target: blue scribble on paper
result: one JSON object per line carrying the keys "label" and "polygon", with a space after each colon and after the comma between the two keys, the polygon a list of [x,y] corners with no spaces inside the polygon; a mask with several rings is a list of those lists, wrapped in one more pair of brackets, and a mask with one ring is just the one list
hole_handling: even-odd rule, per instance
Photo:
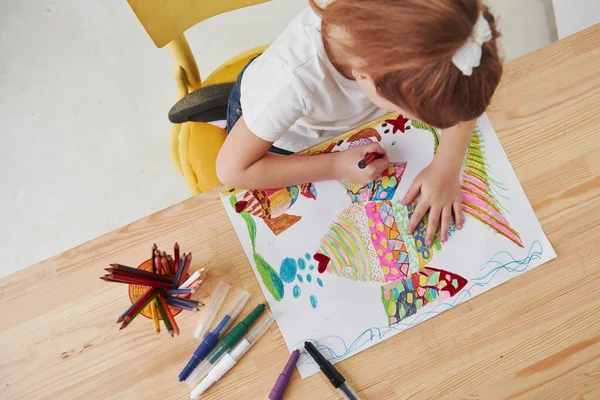
{"label": "blue scribble on paper", "polygon": [[306,262],[303,258],[299,258],[298,261],[298,266],[300,270],[304,270],[306,267]]}
{"label": "blue scribble on paper", "polygon": [[316,296],[315,295],[311,295],[310,298],[310,302],[312,307],[315,308],[318,306],[318,301]]}
{"label": "blue scribble on paper", "polygon": [[289,283],[293,282],[296,276],[297,268],[297,264],[295,259],[291,258],[287,258],[282,261],[280,268],[280,274],[279,272],[280,277],[284,282]]}
{"label": "blue scribble on paper", "polygon": [[[418,324],[431,317],[439,314],[473,297],[472,290],[476,288],[484,288],[491,283],[495,276],[501,271],[513,273],[523,273],[528,269],[533,261],[540,260],[543,254],[543,245],[538,241],[534,241],[531,246],[527,256],[518,261],[510,252],[504,251],[498,253],[480,267],[480,271],[489,270],[480,276],[469,280],[469,285],[456,296],[443,303],[439,303],[427,311],[420,312],[414,316],[411,322],[401,322],[396,325],[370,328],[364,331],[349,344],[341,336],[329,336],[317,341],[311,338],[305,339],[291,347],[300,348],[306,340],[311,342],[330,360],[339,361],[360,350],[375,341],[380,341],[393,334],[402,332]],[[310,364],[315,363],[312,358],[303,353],[297,365]]]}

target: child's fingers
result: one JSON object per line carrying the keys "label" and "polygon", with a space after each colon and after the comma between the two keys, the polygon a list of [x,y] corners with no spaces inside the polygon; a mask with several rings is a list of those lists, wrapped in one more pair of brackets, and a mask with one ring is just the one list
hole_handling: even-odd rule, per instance
{"label": "child's fingers", "polygon": [[377,159],[378,160],[373,161],[371,165],[375,173],[378,175],[389,166],[389,158],[385,153],[382,157]]}
{"label": "child's fingers", "polygon": [[450,226],[450,225],[452,218],[452,207],[446,207],[442,212],[441,226],[439,235],[442,242],[446,242],[448,239],[448,233]]}
{"label": "child's fingers", "polygon": [[455,224],[457,229],[461,230],[464,224],[464,215],[462,209],[462,201],[458,201],[453,204],[454,218]]}
{"label": "child's fingers", "polygon": [[409,188],[402,201],[402,204],[406,206],[407,205],[411,203],[418,195],[420,193],[421,187],[421,183],[418,179],[414,181],[413,182]]}
{"label": "child's fingers", "polygon": [[417,205],[417,206],[409,222],[407,229],[407,233],[412,235],[416,228],[423,218],[429,208],[429,204],[423,201]]}
{"label": "child's fingers", "polygon": [[426,237],[426,246],[431,247],[440,222],[440,215],[441,213],[439,209],[432,207],[429,212],[427,232]]}
{"label": "child's fingers", "polygon": [[386,154],[386,150],[378,143],[370,143],[370,144],[362,146],[362,151],[363,155],[365,155],[371,153],[377,153],[381,155],[385,155]]}

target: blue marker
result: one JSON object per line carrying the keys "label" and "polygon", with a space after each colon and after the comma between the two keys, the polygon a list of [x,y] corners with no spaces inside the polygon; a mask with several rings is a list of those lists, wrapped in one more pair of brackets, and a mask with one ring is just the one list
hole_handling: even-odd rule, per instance
{"label": "blue marker", "polygon": [[244,291],[237,298],[213,330],[205,335],[202,342],[194,352],[192,357],[179,375],[179,381],[185,381],[194,370],[206,357],[218,342],[220,338],[227,330],[241,311],[251,296],[248,292]]}

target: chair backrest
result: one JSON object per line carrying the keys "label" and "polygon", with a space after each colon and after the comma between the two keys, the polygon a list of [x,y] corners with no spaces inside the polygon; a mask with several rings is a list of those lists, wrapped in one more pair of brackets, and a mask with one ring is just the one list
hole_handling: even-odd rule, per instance
{"label": "chair backrest", "polygon": [[230,11],[266,2],[270,0],[127,0],[132,9],[157,47],[161,48],[178,37],[185,31],[196,24],[216,15]]}

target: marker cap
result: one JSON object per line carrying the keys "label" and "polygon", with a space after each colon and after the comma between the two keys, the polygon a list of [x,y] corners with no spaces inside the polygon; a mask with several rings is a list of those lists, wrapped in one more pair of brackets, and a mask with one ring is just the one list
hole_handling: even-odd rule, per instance
{"label": "marker cap", "polygon": [[237,317],[246,304],[250,297],[250,293],[246,291],[242,291],[235,300],[227,310],[225,314],[230,317],[229,321],[225,324],[221,330],[221,332],[226,332],[233,322]]}
{"label": "marker cap", "polygon": [[208,331],[214,320],[231,286],[221,281],[217,286],[206,308],[203,312],[202,316],[199,322],[194,335],[196,339],[201,340]]}
{"label": "marker cap", "polygon": [[245,337],[245,341],[246,340],[252,345],[266,332],[275,320],[275,319],[272,313],[267,313],[248,333]]}

